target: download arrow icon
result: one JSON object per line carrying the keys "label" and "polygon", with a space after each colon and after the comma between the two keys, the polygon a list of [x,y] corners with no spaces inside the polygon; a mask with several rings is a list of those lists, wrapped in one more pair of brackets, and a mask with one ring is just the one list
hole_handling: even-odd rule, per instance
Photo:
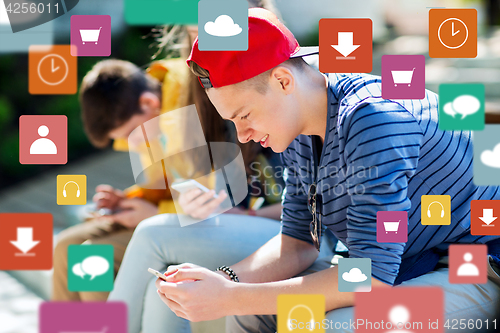
{"label": "download arrow icon", "polygon": [[25,254],[38,244],[41,241],[34,241],[33,238],[33,228],[23,228],[19,227],[18,229],[17,227],[17,240],[15,241],[10,241],[15,247]]}
{"label": "download arrow icon", "polygon": [[481,219],[487,226],[491,226],[489,225],[499,217],[493,217],[493,209],[483,209],[483,216],[478,218]]}
{"label": "download arrow icon", "polygon": [[338,32],[338,45],[330,45],[334,48],[345,57],[348,57],[353,51],[357,49],[360,45],[353,45],[353,32]]}

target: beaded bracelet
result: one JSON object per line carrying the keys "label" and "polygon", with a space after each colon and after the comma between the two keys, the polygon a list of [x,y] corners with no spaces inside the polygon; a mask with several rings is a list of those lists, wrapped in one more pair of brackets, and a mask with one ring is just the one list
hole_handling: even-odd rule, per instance
{"label": "beaded bracelet", "polygon": [[217,268],[216,271],[221,271],[225,273],[229,276],[231,280],[235,282],[239,282],[239,280],[237,276],[233,270],[231,268],[224,265]]}

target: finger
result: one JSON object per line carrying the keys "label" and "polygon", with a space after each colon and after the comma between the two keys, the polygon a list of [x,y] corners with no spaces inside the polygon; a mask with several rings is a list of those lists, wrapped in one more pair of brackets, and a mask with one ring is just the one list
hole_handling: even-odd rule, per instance
{"label": "finger", "polygon": [[[168,276],[167,277],[167,281],[170,281],[165,283],[182,281],[187,280],[195,280],[193,281],[203,280],[206,276],[206,272],[198,268],[193,268],[189,269],[185,268],[179,268],[175,273]],[[182,289],[181,285],[176,285],[177,289],[178,290]]]}
{"label": "finger", "polygon": [[121,224],[125,226],[129,226],[131,222],[134,218],[134,211],[132,210],[125,210],[127,211],[123,211],[110,215],[106,216],[111,219],[115,222]]}
{"label": "finger", "polygon": [[155,284],[158,290],[164,294],[168,294],[170,298],[175,297],[175,296],[180,294],[181,292],[178,287],[179,286],[175,283],[169,282],[165,282],[165,281],[161,279],[157,279],[157,280]]}
{"label": "finger", "polygon": [[140,205],[144,203],[145,201],[144,199],[136,198],[133,198],[129,199],[125,199],[121,200],[118,204],[119,207],[125,209],[137,209]]}
{"label": "finger", "polygon": [[189,203],[190,202],[201,194],[204,193],[199,189],[194,189],[189,191],[185,193],[184,192],[184,197],[187,203]]}
{"label": "finger", "polygon": [[113,192],[115,190],[111,185],[105,184],[101,184],[97,186],[95,190],[97,192]]}
{"label": "finger", "polygon": [[157,292],[161,300],[179,317],[183,317],[181,318],[187,319],[187,316],[180,305],[174,301],[168,298],[158,290],[157,291]]}
{"label": "finger", "polygon": [[219,197],[211,201],[206,203],[197,210],[196,213],[198,216],[198,218],[205,218],[207,217],[215,211],[226,198],[228,194],[222,193]]}

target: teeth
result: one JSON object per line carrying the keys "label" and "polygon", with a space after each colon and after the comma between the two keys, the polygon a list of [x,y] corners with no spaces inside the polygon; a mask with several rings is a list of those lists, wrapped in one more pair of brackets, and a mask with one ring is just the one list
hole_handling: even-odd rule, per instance
{"label": "teeth", "polygon": [[262,143],[266,141],[269,136],[269,135],[268,133],[265,137],[260,140]]}

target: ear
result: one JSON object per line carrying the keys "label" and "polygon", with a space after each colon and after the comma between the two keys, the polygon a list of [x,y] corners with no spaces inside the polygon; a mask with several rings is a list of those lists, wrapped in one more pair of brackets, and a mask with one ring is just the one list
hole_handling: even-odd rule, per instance
{"label": "ear", "polygon": [[293,72],[288,68],[284,66],[278,66],[272,70],[271,79],[281,91],[287,95],[292,93],[295,88],[295,77]]}
{"label": "ear", "polygon": [[161,102],[159,97],[155,94],[151,92],[147,91],[143,93],[142,93],[140,97],[139,98],[139,105],[143,113],[151,114],[152,115],[156,112],[161,108]]}

